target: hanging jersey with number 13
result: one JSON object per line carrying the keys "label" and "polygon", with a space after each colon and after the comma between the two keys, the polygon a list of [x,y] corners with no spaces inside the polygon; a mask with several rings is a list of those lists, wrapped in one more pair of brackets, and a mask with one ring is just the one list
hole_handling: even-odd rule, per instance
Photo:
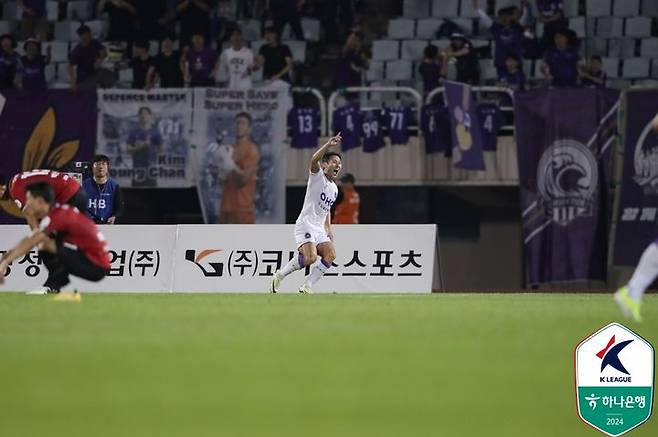
{"label": "hanging jersey with number 13", "polygon": [[288,125],[291,131],[291,146],[298,149],[307,148],[318,148],[319,114],[317,108],[292,108],[288,115]]}

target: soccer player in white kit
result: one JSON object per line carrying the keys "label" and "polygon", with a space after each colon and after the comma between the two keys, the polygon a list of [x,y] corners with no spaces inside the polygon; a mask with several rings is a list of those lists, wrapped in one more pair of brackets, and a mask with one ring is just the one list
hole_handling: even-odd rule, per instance
{"label": "soccer player in white kit", "polygon": [[[640,313],[642,298],[648,288],[658,276],[658,239],[656,239],[645,249],[631,278],[627,284],[616,291],[614,298],[625,316],[630,319],[637,322],[641,322],[642,318]],[[652,122],[653,130],[658,134],[658,115],[657,113]]]}
{"label": "soccer player in white kit", "polygon": [[281,281],[288,275],[307,266],[313,266],[309,276],[298,291],[304,294],[311,293],[311,288],[324,274],[331,266],[336,256],[331,225],[330,209],[336,200],[338,191],[335,181],[342,167],[340,153],[327,151],[330,147],[338,146],[342,140],[340,133],[330,139],[313,154],[309,168],[309,175],[303,207],[295,225],[294,234],[299,254],[274,273],[271,283],[270,293],[278,293]]}

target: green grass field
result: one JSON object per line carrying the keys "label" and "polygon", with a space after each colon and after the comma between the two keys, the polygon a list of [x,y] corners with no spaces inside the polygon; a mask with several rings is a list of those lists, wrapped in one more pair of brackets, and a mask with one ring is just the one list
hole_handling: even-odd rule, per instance
{"label": "green grass field", "polygon": [[[648,296],[644,307],[645,323],[637,325],[623,321],[609,295],[480,295],[452,294],[425,296],[268,295],[84,295],[80,304],[54,302],[42,297],[0,293],[0,436],[391,436],[589,436],[601,435],[581,422],[575,411],[572,349],[584,337],[608,322],[621,321],[658,346],[658,296]],[[630,435],[658,436],[658,421],[653,418]]]}

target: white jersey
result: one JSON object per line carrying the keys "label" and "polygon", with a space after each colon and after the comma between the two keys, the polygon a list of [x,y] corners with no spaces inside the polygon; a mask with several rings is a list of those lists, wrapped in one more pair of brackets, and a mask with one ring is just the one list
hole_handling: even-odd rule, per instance
{"label": "white jersey", "polygon": [[229,47],[222,52],[220,61],[221,67],[227,69],[229,80],[229,88],[236,89],[246,89],[252,87],[252,80],[250,75],[248,69],[254,65],[254,57],[253,52],[249,49],[243,46],[240,50],[236,50],[231,47]]}
{"label": "white jersey", "polygon": [[298,224],[306,224],[323,228],[328,214],[337,197],[338,189],[335,183],[327,179],[321,168],[317,173],[310,173],[309,175],[304,202],[301,212],[296,222]]}

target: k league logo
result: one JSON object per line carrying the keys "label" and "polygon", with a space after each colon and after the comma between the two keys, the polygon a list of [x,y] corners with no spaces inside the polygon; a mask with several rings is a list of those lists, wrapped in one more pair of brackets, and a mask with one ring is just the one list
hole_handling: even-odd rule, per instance
{"label": "k league logo", "polygon": [[634,159],[634,179],[636,183],[642,187],[646,194],[658,194],[658,136],[653,130],[651,120],[645,127],[641,134],[635,147],[633,159]]}
{"label": "k league logo", "polygon": [[645,339],[621,324],[612,322],[578,344],[575,351],[575,372],[577,407],[580,418],[589,425],[610,436],[619,436],[639,426],[648,420],[652,413],[654,378],[654,348]]}
{"label": "k league logo", "polygon": [[596,196],[598,184],[598,168],[596,159],[591,151],[584,145],[574,140],[568,139],[563,139],[554,142],[550,147],[545,150],[539,162],[537,170],[537,183],[539,191],[546,209],[556,223],[565,226],[577,217],[584,215],[589,216],[592,212],[592,206]]}

